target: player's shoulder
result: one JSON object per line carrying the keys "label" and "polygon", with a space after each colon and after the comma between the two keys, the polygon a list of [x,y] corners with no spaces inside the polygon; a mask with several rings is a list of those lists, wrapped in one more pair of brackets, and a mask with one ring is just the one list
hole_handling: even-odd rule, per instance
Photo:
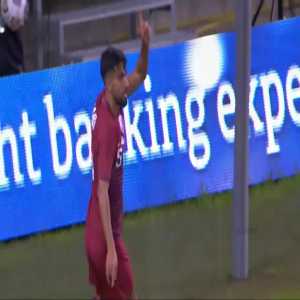
{"label": "player's shoulder", "polygon": [[104,103],[104,96],[102,91],[97,97],[96,100],[94,108],[94,113],[96,113],[98,117],[103,116],[101,117],[105,117],[106,111]]}
{"label": "player's shoulder", "polygon": [[102,93],[100,93],[96,100],[93,113],[93,121],[94,125],[93,128],[97,128],[97,131],[102,130],[107,131],[105,132],[110,132],[112,131],[114,126],[107,108],[107,103],[105,103],[105,100]]}

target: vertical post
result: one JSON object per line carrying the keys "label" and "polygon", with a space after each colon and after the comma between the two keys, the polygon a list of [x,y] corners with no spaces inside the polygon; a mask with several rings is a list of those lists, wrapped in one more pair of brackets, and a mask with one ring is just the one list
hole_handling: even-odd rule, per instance
{"label": "vertical post", "polygon": [[278,19],[281,20],[283,19],[283,2],[282,0],[278,0]]}
{"label": "vertical post", "polygon": [[37,35],[37,65],[38,69],[42,69],[44,65],[44,61],[43,60],[44,56],[43,41],[42,36],[43,38],[43,27],[42,6],[42,0],[35,0],[35,4],[34,8],[35,14]]}
{"label": "vertical post", "polygon": [[134,14],[132,14],[129,16],[130,20],[130,35],[132,39],[136,39],[137,34],[136,29],[137,26],[136,21],[136,15]]}
{"label": "vertical post", "polygon": [[237,43],[236,78],[236,109],[235,132],[234,157],[234,183],[232,211],[233,215],[232,224],[232,256],[233,260],[232,271],[234,279],[247,279],[248,275],[248,238],[249,216],[248,174],[248,131],[249,109],[249,91],[251,51],[251,0],[236,0],[236,21]]}
{"label": "vertical post", "polygon": [[59,58],[61,63],[63,64],[64,62],[64,52],[65,48],[64,41],[64,26],[63,22],[59,21],[58,20],[59,36]]}
{"label": "vertical post", "polygon": [[175,0],[174,0],[172,4],[171,5],[171,32],[174,34],[176,32],[177,28],[176,29],[177,25],[176,9],[176,5]]}

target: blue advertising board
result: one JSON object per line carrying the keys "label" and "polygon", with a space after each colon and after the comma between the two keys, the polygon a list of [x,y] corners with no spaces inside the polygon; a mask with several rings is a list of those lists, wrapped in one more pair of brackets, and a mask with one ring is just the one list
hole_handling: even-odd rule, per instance
{"label": "blue advertising board", "polygon": [[[234,33],[224,33],[204,37],[172,46],[151,50],[148,74],[143,84],[130,98],[124,112],[127,146],[124,156],[125,171],[124,178],[124,191],[125,211],[129,212],[182,200],[206,193],[218,192],[231,189],[233,184],[233,162],[235,103],[235,59],[236,37]],[[0,241],[78,223],[84,222],[91,189],[92,162],[90,149],[91,117],[96,97],[103,87],[99,70],[99,61],[84,63],[3,78],[0,82]],[[253,30],[252,41],[252,60],[249,105],[249,184],[256,184],[269,179],[275,179],[300,173],[300,56],[299,17],[258,27]],[[139,53],[128,54],[128,72],[133,71]]]}

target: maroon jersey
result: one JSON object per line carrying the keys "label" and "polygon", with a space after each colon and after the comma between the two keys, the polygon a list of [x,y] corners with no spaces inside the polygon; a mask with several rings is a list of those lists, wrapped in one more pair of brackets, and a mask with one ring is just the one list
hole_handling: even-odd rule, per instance
{"label": "maroon jersey", "polygon": [[[91,223],[97,224],[97,227],[102,225],[100,218],[99,203],[98,204],[97,192],[98,184],[100,179],[109,182],[109,189],[108,191],[110,203],[110,208],[112,229],[114,238],[119,237],[122,231],[123,207],[122,187],[123,181],[123,158],[124,134],[123,117],[121,113],[117,117],[113,115],[111,111],[105,95],[105,91],[103,91],[97,99],[93,114],[92,127],[92,146],[93,168],[93,175],[92,192],[87,219],[87,227]],[[99,238],[99,229],[95,233]]]}
{"label": "maroon jersey", "polygon": [[[105,97],[105,91],[97,99],[93,115],[92,132],[93,177],[92,192],[87,215],[85,231],[85,244],[89,270],[89,280],[91,284],[95,286],[98,295],[106,299],[129,299],[133,289],[133,278],[130,260],[124,243],[121,235],[122,231],[123,209],[122,189],[123,167],[122,157],[123,153],[124,137],[124,128],[123,117],[121,113],[116,118],[112,113]],[[108,284],[106,278],[106,257],[107,251],[105,238],[102,224],[98,198],[97,193],[98,184],[100,179],[109,182],[109,188],[108,192],[109,196],[112,228],[118,260],[117,281],[112,289]]]}

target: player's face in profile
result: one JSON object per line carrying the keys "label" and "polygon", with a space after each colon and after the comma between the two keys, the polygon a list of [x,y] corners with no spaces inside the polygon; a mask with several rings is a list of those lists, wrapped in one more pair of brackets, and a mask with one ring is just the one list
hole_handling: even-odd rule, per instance
{"label": "player's face in profile", "polygon": [[115,69],[111,88],[111,92],[114,99],[118,105],[122,107],[126,106],[127,102],[127,93],[129,84],[127,76],[123,63],[120,63]]}

